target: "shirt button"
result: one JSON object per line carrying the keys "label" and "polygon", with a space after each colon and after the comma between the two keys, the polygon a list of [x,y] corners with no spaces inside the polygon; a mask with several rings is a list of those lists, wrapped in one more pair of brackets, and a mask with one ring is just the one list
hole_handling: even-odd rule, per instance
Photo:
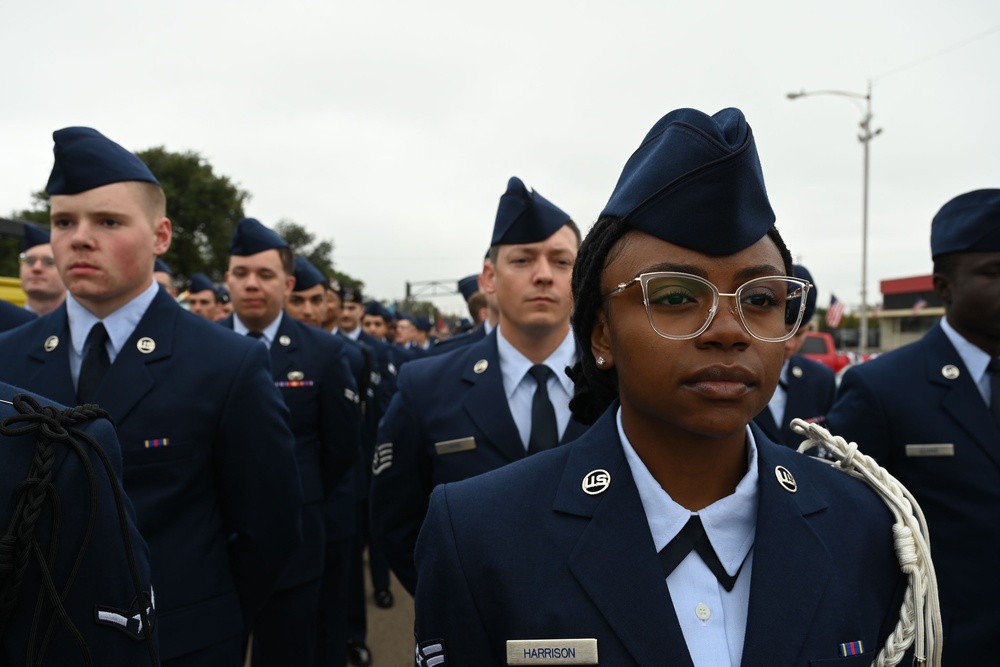
{"label": "shirt button", "polygon": [[703,603],[699,603],[695,609],[695,614],[697,618],[703,621],[707,621],[711,615],[711,609],[707,605]]}

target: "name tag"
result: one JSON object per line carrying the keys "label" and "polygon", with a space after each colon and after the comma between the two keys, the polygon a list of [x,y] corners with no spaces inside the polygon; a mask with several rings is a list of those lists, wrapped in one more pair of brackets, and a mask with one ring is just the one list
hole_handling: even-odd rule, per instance
{"label": "name tag", "polygon": [[598,665],[597,639],[591,638],[578,638],[571,639],[506,640],[507,661],[507,665]]}
{"label": "name tag", "polygon": [[909,444],[905,445],[905,453],[907,457],[954,457],[954,444],[950,443],[934,443],[932,444]]}
{"label": "name tag", "polygon": [[445,441],[435,443],[434,447],[438,455],[443,455],[472,450],[476,448],[476,445],[474,437],[463,438]]}

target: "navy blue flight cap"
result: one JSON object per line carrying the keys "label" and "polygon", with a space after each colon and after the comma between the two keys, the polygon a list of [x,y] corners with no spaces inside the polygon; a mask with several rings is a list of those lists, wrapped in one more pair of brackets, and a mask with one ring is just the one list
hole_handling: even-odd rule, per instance
{"label": "navy blue flight cap", "polygon": [[55,162],[45,190],[50,195],[69,195],[76,194],[109,184],[126,181],[142,181],[160,185],[145,163],[134,154],[92,128],[82,127],[69,127],[53,132]]}
{"label": "navy blue flight cap", "polygon": [[243,218],[237,224],[231,242],[229,252],[230,256],[248,256],[269,250],[289,247],[288,243],[274,231],[266,227],[255,218]]}
{"label": "navy blue flight cap", "polygon": [[466,277],[458,281],[458,289],[467,302],[475,292],[479,291],[478,282],[478,275],[474,274]]}
{"label": "navy blue flight cap", "polygon": [[173,276],[173,271],[165,261],[158,257],[154,260],[154,272],[161,272]]}
{"label": "navy blue flight cap", "polygon": [[225,286],[219,286],[216,290],[216,297],[219,302],[223,304],[228,304],[231,300],[231,296],[228,290]]}
{"label": "navy blue flight cap", "polygon": [[429,332],[432,327],[430,320],[427,316],[418,315],[416,316],[412,316],[410,319],[414,324],[417,329],[422,332]]}
{"label": "navy blue flight cap", "polygon": [[216,294],[217,287],[208,276],[202,273],[194,273],[191,277],[189,289],[189,293],[196,293],[209,290]]}
{"label": "navy blue flight cap", "polygon": [[353,303],[364,304],[363,297],[361,290],[356,287],[350,286],[343,286],[341,293],[341,298],[344,303]]}
{"label": "navy blue flight cap", "polygon": [[387,322],[392,321],[393,317],[389,310],[379,302],[375,301],[370,301],[365,308],[365,314],[382,317]]}
{"label": "navy blue flight cap", "polygon": [[527,244],[543,241],[551,236],[571,220],[570,216],[535,191],[529,191],[520,179],[513,177],[508,182],[507,191],[501,196],[490,246],[505,244]]}
{"label": "navy blue flight cap", "polygon": [[1000,252],[1000,189],[983,189],[965,193],[954,198],[944,205],[932,220],[931,243],[932,257],[953,253],[982,252]]}
{"label": "navy blue flight cap", "polygon": [[[809,271],[802,265],[795,264],[793,267],[793,276],[807,281],[814,286],[809,291],[806,298],[806,305],[801,321],[803,325],[809,323],[812,319],[815,313],[818,295],[813,279]],[[800,298],[789,301],[789,305],[786,309],[786,321],[790,324],[794,324],[798,313],[798,309],[801,299]]]}
{"label": "navy blue flight cap", "polygon": [[23,234],[21,246],[21,252],[25,252],[30,249],[39,245],[48,244],[51,242],[49,231],[31,223],[25,223],[23,226]]}
{"label": "navy blue flight cap", "polygon": [[627,162],[613,193],[601,214],[620,218],[629,226],[671,243],[709,255],[720,256],[736,253],[752,245],[765,236],[776,219],[766,193],[760,162],[751,129],[740,110],[729,107],[711,116],[693,109],[678,109],[667,114],[656,123]]}
{"label": "navy blue flight cap", "polygon": [[307,259],[298,255],[295,259],[295,282],[294,291],[298,292],[307,290],[319,285],[327,286],[328,282],[325,276]]}

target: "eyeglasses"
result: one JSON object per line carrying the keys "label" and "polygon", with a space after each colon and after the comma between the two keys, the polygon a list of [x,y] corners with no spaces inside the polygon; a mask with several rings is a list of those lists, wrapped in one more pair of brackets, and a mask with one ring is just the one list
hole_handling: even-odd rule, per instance
{"label": "eyeglasses", "polygon": [[745,329],[752,337],[765,342],[781,342],[791,338],[799,327],[805,310],[806,296],[812,286],[809,282],[795,278],[776,276],[755,278],[743,284],[733,293],[721,293],[713,283],[692,274],[673,272],[652,272],[641,274],[627,282],[621,283],[603,298],[609,298],[620,294],[636,283],[641,284],[644,303],[650,325],[657,334],[667,339],[678,340],[692,339],[706,331],[718,311],[720,296],[733,297],[736,303],[736,310]]}
{"label": "eyeglasses", "polygon": [[39,256],[29,255],[25,253],[21,253],[19,256],[19,263],[28,265],[29,267],[33,267],[37,262],[41,262],[43,267],[50,268],[55,267],[55,261],[53,257],[49,256]]}

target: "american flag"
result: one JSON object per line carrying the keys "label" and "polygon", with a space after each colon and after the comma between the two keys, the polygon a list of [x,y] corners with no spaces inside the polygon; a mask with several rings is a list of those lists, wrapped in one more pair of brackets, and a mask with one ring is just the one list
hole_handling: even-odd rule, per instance
{"label": "american flag", "polygon": [[835,296],[831,294],[831,298],[830,305],[827,311],[826,318],[827,325],[831,328],[838,328],[844,313],[844,304],[838,300]]}
{"label": "american flag", "polygon": [[924,298],[918,298],[914,303],[912,307],[912,312],[915,316],[929,304]]}

